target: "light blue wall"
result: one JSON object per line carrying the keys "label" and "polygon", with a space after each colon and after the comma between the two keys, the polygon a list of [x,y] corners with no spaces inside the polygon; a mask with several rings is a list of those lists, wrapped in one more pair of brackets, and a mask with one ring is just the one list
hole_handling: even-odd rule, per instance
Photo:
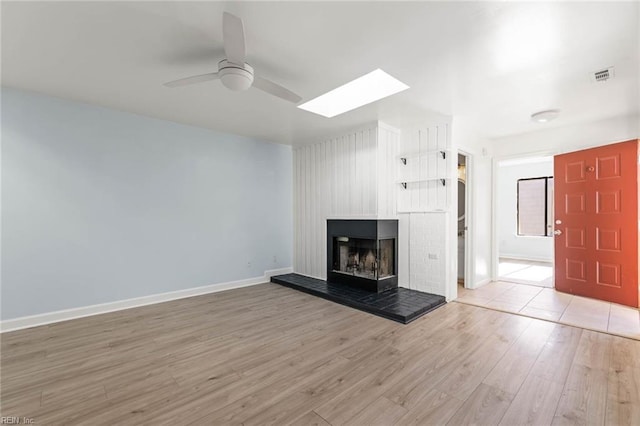
{"label": "light blue wall", "polygon": [[290,147],[16,90],[3,88],[2,93],[2,320],[260,276],[267,270],[292,266],[292,153]]}

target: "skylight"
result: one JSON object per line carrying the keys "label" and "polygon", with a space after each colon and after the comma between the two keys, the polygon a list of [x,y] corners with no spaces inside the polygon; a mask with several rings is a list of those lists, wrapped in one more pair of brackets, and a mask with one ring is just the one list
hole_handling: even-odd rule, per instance
{"label": "skylight", "polygon": [[409,88],[409,86],[396,79],[379,68],[369,73],[298,106],[299,108],[330,118],[400,92]]}

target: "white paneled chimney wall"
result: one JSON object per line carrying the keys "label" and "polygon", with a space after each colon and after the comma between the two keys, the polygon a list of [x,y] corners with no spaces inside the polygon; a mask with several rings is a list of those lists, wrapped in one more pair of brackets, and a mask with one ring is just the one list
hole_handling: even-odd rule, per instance
{"label": "white paneled chimney wall", "polygon": [[453,254],[456,248],[451,245],[452,240],[449,236],[451,204],[453,197],[453,189],[457,182],[453,179],[457,155],[451,152],[449,123],[402,130],[398,156],[398,184],[399,252],[399,282],[402,286],[421,291],[447,296],[447,286],[451,278],[448,272],[457,258]]}
{"label": "white paneled chimney wall", "polygon": [[356,131],[315,144],[295,148],[293,154],[294,188],[294,271],[299,274],[326,279],[326,219],[399,219],[399,258],[398,273],[400,286],[441,295],[447,295],[448,270],[454,257],[448,236],[450,203],[453,198],[453,157],[450,153],[449,123],[417,129],[398,129],[377,121]]}

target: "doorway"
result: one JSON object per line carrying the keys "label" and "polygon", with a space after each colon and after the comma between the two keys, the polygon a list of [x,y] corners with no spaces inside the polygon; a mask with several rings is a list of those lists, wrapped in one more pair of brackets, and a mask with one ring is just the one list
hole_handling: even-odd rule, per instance
{"label": "doorway", "polygon": [[459,150],[457,160],[457,259],[458,257],[457,280],[458,286],[469,287],[468,270],[467,264],[469,257],[469,243],[467,235],[469,214],[468,216],[469,204],[469,191],[467,190],[469,173],[468,174],[469,159],[468,155]]}
{"label": "doorway", "polygon": [[556,217],[555,259],[557,270],[556,288],[562,292],[638,307],[638,156],[638,140],[612,144],[555,156],[555,169],[558,179],[556,191],[557,208]]}
{"label": "doorway", "polygon": [[554,284],[553,193],[553,156],[540,156],[499,160],[496,169],[496,204],[495,215],[497,251],[497,265],[496,276],[499,281],[553,288]]}

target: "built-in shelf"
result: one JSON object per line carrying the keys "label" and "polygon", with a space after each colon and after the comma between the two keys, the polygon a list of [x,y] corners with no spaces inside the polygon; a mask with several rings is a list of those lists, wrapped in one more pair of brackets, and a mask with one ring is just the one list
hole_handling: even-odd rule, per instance
{"label": "built-in shelf", "polygon": [[408,184],[420,183],[422,182],[437,181],[435,180],[440,181],[443,186],[446,186],[446,181],[450,178],[433,177],[435,178],[417,179],[407,180],[403,180],[396,182],[403,186],[404,189],[406,189]]}
{"label": "built-in shelf", "polygon": [[[397,156],[401,161],[403,165],[407,166],[407,159],[414,158],[422,158],[433,155],[438,155],[442,160],[446,160],[446,156],[449,151],[448,149],[435,149],[437,150],[432,150],[413,152],[404,153]],[[397,182],[405,189],[407,189],[408,184],[427,182],[437,180],[443,185],[441,186],[446,186],[447,177],[433,177],[435,178],[417,179],[402,179]]]}
{"label": "built-in shelf", "polygon": [[397,157],[401,160],[404,165],[406,165],[407,159],[412,158],[417,158],[426,157],[434,154],[438,154],[443,158],[441,159],[446,159],[446,154],[450,151],[446,149],[439,149],[437,150],[432,150],[428,151],[416,152],[402,154]]}
{"label": "built-in shelf", "polygon": [[399,208],[398,213],[445,213],[449,211],[446,209],[400,209]]}
{"label": "built-in shelf", "polygon": [[451,211],[452,193],[451,188],[455,183],[453,169],[457,151],[451,148],[448,128],[441,131],[440,125],[432,129],[421,129],[414,131],[407,137],[402,138],[398,150],[393,158],[396,175],[396,194],[397,206],[396,211],[400,213],[418,213]]}

